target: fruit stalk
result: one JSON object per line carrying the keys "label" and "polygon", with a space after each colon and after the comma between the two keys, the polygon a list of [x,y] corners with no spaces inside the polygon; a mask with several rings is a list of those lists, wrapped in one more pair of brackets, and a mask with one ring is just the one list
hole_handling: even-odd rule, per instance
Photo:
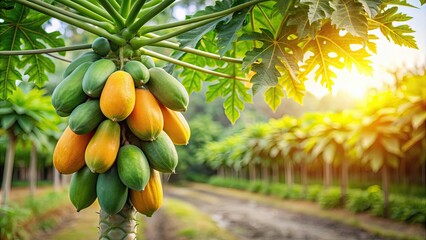
{"label": "fruit stalk", "polygon": [[101,240],[128,239],[132,239],[133,240],[137,238],[136,227],[137,226],[136,219],[136,210],[128,202],[119,213],[112,215],[107,214],[106,212],[101,209],[100,211],[99,226],[98,239]]}

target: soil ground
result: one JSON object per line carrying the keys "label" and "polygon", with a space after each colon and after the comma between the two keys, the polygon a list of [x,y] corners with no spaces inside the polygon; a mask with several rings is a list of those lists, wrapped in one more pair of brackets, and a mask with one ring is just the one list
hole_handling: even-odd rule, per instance
{"label": "soil ground", "polygon": [[[235,190],[220,188],[199,184],[193,184],[187,188],[168,187],[164,190],[167,196],[183,200],[194,205],[200,210],[210,215],[221,227],[225,228],[241,240],[254,239],[270,240],[283,239],[322,239],[326,240],[341,239],[351,240],[360,239],[370,240],[389,239],[396,237],[406,239],[425,239],[426,234],[424,226],[393,222],[387,219],[372,217],[366,214],[354,214],[342,209],[338,210],[321,210],[316,203],[302,201],[284,201],[280,199]],[[375,234],[380,232],[382,236]]]}
{"label": "soil ground", "polygon": [[[359,239],[363,240],[406,239],[426,239],[426,230],[424,226],[396,222],[386,219],[374,217],[367,214],[354,214],[342,209],[332,210],[323,210],[315,203],[304,201],[290,201],[237,190],[221,188],[200,184],[193,184],[183,187],[178,187],[167,185],[164,190],[166,198],[181,200],[192,205],[202,212],[209,215],[219,227],[224,228],[238,239],[243,240],[255,239],[262,240],[298,239],[311,240],[330,240],[339,239],[352,240]],[[97,229],[99,205],[97,203],[77,214],[71,205],[65,206],[60,210],[52,212],[58,220],[55,228],[47,232],[33,233],[30,239],[42,240],[91,239],[97,239]],[[175,240],[173,232],[179,230],[172,227],[177,225],[178,218],[172,219],[161,209],[145,222],[145,240]],[[25,190],[13,190],[10,198],[16,201],[25,196]],[[190,239],[205,240],[196,238],[179,238],[179,240]],[[48,190],[44,188],[41,192]]]}

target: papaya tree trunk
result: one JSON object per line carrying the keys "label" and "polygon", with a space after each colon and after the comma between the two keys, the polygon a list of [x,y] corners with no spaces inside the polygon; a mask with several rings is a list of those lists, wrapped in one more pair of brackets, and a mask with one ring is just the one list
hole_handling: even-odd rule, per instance
{"label": "papaya tree trunk", "polygon": [[279,164],[275,162],[273,165],[272,171],[273,173],[273,182],[279,183],[278,182],[280,181],[279,168]]}
{"label": "papaya tree trunk", "polygon": [[59,191],[60,185],[60,174],[56,169],[54,166],[52,166],[53,170],[53,183],[54,191],[57,192]]}
{"label": "papaya tree trunk", "polygon": [[30,167],[29,172],[30,190],[30,197],[32,198],[35,196],[37,179],[37,151],[36,147],[34,143],[32,143],[32,146],[30,156]]}
{"label": "papaya tree trunk", "polygon": [[262,180],[265,182],[269,182],[270,180],[270,176],[268,166],[264,165],[262,165]]}
{"label": "papaya tree trunk", "polygon": [[331,163],[324,162],[324,188],[326,189],[330,187],[331,185],[331,180],[332,176],[330,175],[332,174]]}
{"label": "papaya tree trunk", "polygon": [[6,154],[5,164],[2,183],[2,207],[5,207],[7,204],[7,199],[11,188],[11,184],[13,171],[13,167],[15,154],[16,144],[16,135],[11,131],[13,130],[9,130],[8,133],[9,138],[9,142],[7,147]]}
{"label": "papaya tree trunk", "polygon": [[382,186],[383,190],[384,208],[384,212],[383,210],[384,217],[390,216],[389,215],[389,174],[388,170],[389,171],[386,161],[385,160],[382,169]]}
{"label": "papaya tree trunk", "polygon": [[286,175],[286,184],[289,186],[287,187],[292,187],[293,183],[292,165],[290,161],[288,160],[285,161]]}
{"label": "papaya tree trunk", "polygon": [[301,182],[303,186],[303,192],[304,196],[307,196],[308,189],[307,176],[307,166],[306,161],[307,160],[303,159],[301,161]]}
{"label": "papaya tree trunk", "polygon": [[249,177],[250,181],[255,181],[256,179],[256,167],[254,163],[250,163],[249,166]]}
{"label": "papaya tree trunk", "polygon": [[136,229],[137,231],[136,212],[133,206],[127,203],[122,210],[118,213],[113,215],[109,215],[101,209],[100,211],[99,228],[98,236],[99,240],[111,240],[116,239],[135,240],[137,236]]}
{"label": "papaya tree trunk", "polygon": [[346,201],[345,200],[347,194],[348,176],[348,164],[347,160],[343,157],[342,159],[341,166],[341,198],[340,200],[342,204]]}

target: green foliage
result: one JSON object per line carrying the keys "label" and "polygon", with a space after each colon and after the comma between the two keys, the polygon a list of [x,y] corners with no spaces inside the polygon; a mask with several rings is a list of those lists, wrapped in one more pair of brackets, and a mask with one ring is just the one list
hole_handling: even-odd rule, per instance
{"label": "green foliage", "polygon": [[318,202],[321,207],[327,209],[335,208],[339,206],[340,204],[340,189],[338,188],[330,188],[321,192],[318,196]]}
{"label": "green foliage", "polygon": [[0,123],[0,127],[10,131],[17,136],[33,141],[40,150],[43,146],[48,147],[52,147],[49,140],[49,136],[55,135],[55,131],[59,131],[58,124],[62,121],[56,114],[50,102],[50,97],[43,95],[45,94],[43,90],[36,89],[28,90],[29,86],[22,83],[8,100],[0,101],[0,115],[1,119]]}
{"label": "green foliage", "polygon": [[28,237],[23,230],[22,232],[19,223],[24,219],[29,216],[30,212],[26,209],[21,208],[16,206],[8,206],[0,209],[0,215],[2,216],[0,220],[0,239],[27,239]]}
{"label": "green foliage", "polygon": [[[0,37],[2,40],[0,46],[0,51],[5,50],[27,50],[40,49],[48,47],[53,47],[64,46],[64,41],[58,31],[47,33],[42,26],[50,17],[17,4],[12,10],[0,10],[0,19],[4,20],[0,24]],[[16,80],[23,80],[23,76],[19,70],[25,70],[24,75],[29,76],[28,81],[33,82],[40,87],[48,80],[47,72],[53,73],[55,69],[55,65],[51,59],[43,55],[36,54],[19,56],[13,55],[6,56],[0,55],[0,99],[4,100],[8,98],[16,88]]]}
{"label": "green foliage", "polygon": [[348,193],[347,200],[345,206],[345,208],[353,212],[363,212],[368,210],[371,206],[371,204],[368,192],[363,191],[359,190],[352,190]]}

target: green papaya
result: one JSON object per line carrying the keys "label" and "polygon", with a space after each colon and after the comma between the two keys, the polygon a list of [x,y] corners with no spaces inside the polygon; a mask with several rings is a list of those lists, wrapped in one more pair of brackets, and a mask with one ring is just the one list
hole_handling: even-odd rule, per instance
{"label": "green papaya", "polygon": [[66,117],[70,116],[70,113],[66,112],[64,112],[56,110],[57,115],[61,117]]}
{"label": "green papaya", "polygon": [[92,173],[88,167],[84,166],[83,168],[73,174],[71,178],[69,193],[70,200],[77,210],[77,212],[83,209],[88,207],[95,201],[97,197],[96,192],[96,188],[97,184],[98,174]]}
{"label": "green papaya", "polygon": [[71,62],[70,64],[65,70],[63,74],[63,78],[65,78],[74,71],[77,67],[86,62],[93,62],[98,60],[102,57],[100,56],[94,52],[90,51],[92,52],[87,52],[81,55]]}
{"label": "green papaya", "polygon": [[94,130],[98,126],[100,122],[106,118],[103,114],[100,108],[99,99],[93,99],[81,104],[74,109],[71,114],[69,120],[69,125],[72,131],[77,134],[85,134],[90,132]]}
{"label": "green papaya", "polygon": [[149,142],[141,142],[140,146],[144,153],[148,159],[149,163],[152,168],[164,173],[174,173],[176,167],[178,163],[178,155],[175,147],[172,141],[163,130],[158,136],[156,140]]}
{"label": "green papaya", "polygon": [[117,163],[118,173],[121,180],[128,188],[139,191],[143,190],[148,182],[150,175],[150,167],[147,159],[145,155],[142,150],[135,146],[129,144],[121,147],[118,153],[117,159]]}
{"label": "green papaya", "polygon": [[111,215],[118,213],[124,206],[127,201],[128,195],[128,189],[121,181],[118,174],[117,168],[114,164],[114,166],[110,168],[106,173],[99,174],[96,187],[96,192],[100,206],[105,212]]}
{"label": "green papaya", "polygon": [[108,39],[107,39],[103,37],[98,37],[93,41],[92,46],[93,51],[99,55],[104,57],[105,56],[111,51],[111,47],[109,42]]}
{"label": "green papaya", "polygon": [[89,96],[93,98],[99,98],[101,94],[103,88],[108,78],[112,73],[116,71],[116,66],[114,62],[108,59],[102,59],[93,63],[87,71],[85,75],[84,75],[82,87],[84,92]]}
{"label": "green papaya", "polygon": [[149,69],[155,67],[155,63],[153,59],[150,56],[144,55],[143,54],[140,58],[141,63],[142,63]]}
{"label": "green papaya", "polygon": [[134,81],[134,83],[136,87],[140,87],[147,83],[149,79],[149,71],[147,67],[140,62],[132,60],[132,61],[127,62],[124,67],[124,71],[128,72],[132,77]]}
{"label": "green papaya", "polygon": [[161,103],[168,108],[175,111],[186,111],[189,101],[189,97],[187,92],[185,88],[178,80],[161,68],[155,67],[149,69],[150,79],[146,85],[147,87],[156,98]]}
{"label": "green papaya", "polygon": [[52,95],[52,104],[55,110],[63,114],[71,113],[78,105],[84,102],[87,98],[86,94],[82,91],[82,84],[83,78],[86,72],[92,64],[91,62],[87,62],[82,64],[78,67],[67,77],[56,87]]}

